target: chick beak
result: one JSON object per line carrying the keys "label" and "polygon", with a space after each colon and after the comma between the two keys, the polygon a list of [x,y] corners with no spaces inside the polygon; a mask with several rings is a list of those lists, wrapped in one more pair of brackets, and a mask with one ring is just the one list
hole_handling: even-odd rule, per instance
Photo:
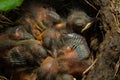
{"label": "chick beak", "polygon": [[97,19],[94,19],[92,20],[85,25],[81,31],[82,34],[85,30],[86,30],[90,28],[94,23],[96,20]]}
{"label": "chick beak", "polygon": [[91,22],[87,23],[83,29],[81,30],[81,34],[82,33],[89,28],[90,28],[93,23],[94,22]]}

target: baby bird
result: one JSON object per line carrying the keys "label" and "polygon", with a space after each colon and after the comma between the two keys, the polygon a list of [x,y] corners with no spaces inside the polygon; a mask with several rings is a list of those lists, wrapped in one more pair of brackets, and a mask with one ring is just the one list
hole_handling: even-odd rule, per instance
{"label": "baby bird", "polygon": [[84,31],[90,27],[91,27],[91,26],[94,21],[94,19],[93,19],[89,16],[83,11],[76,11],[78,10],[74,11],[68,16],[67,21],[67,25],[68,29],[69,29],[74,32],[76,33],[80,33]]}
{"label": "baby bird", "polygon": [[10,29],[9,27],[7,31],[1,34],[0,35],[0,52],[5,51],[8,49],[10,49],[16,45],[17,41],[21,40],[30,39],[34,39],[34,37],[29,33],[21,26],[16,26],[11,28]]}
{"label": "baby bird", "polygon": [[40,69],[39,67],[38,74],[39,78],[44,78],[46,80],[53,80],[53,77],[54,79],[56,75],[60,73],[62,74],[66,73],[67,74],[74,75],[81,74],[91,65],[89,64],[88,64],[87,60],[82,60],[76,56],[72,55],[74,56],[70,56],[72,52],[71,53],[69,52],[64,54],[68,54],[69,57],[61,56],[56,58],[48,56],[41,64]]}
{"label": "baby bird", "polygon": [[38,66],[38,68],[40,64],[43,60],[44,59],[48,56],[46,50],[42,47],[40,42],[36,40],[22,40],[24,41],[20,41],[16,43],[16,46],[11,49],[5,53],[4,53],[0,59],[0,62],[4,64],[6,66],[8,65],[13,68],[13,67],[16,68],[21,67],[19,68],[26,67],[34,67]]}
{"label": "baby bird", "polygon": [[1,64],[0,68],[6,76],[7,74],[9,78],[12,73],[16,73],[17,71],[24,70],[28,69],[28,70],[32,68],[33,69],[37,68],[35,67],[40,67],[41,62],[48,56],[47,52],[42,46],[41,42],[36,40],[20,40],[22,41],[17,41],[15,46],[13,47],[9,50],[3,53],[1,57],[0,55],[0,66]]}
{"label": "baby bird", "polygon": [[44,46],[53,53],[51,55],[55,57],[56,55],[56,51],[61,48],[62,44],[62,41],[61,37],[62,37],[61,33],[53,28],[49,28],[44,32],[43,37],[43,46]]}
{"label": "baby bird", "polygon": [[27,32],[23,26],[17,26],[13,27],[7,30],[7,33],[10,39],[15,40],[19,40],[32,39],[34,38],[31,34]]}
{"label": "baby bird", "polygon": [[48,28],[51,27],[56,24],[60,22],[61,22],[61,18],[54,10],[50,10],[50,9],[39,6],[32,6],[30,9],[30,13],[25,14],[24,20],[20,21],[24,24],[22,25],[25,25],[26,30],[32,34],[37,40],[41,40],[43,32]]}
{"label": "baby bird", "polygon": [[64,36],[63,40],[64,38],[64,45],[65,43],[64,47],[68,48],[67,47],[70,49],[74,50],[77,54],[81,60],[84,59],[88,58],[90,54],[90,51],[86,41],[84,37],[78,34],[74,33],[69,33],[65,35]]}

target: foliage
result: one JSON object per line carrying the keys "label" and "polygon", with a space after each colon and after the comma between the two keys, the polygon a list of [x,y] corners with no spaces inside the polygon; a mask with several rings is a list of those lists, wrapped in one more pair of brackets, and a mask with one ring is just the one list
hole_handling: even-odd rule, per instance
{"label": "foliage", "polygon": [[15,8],[20,6],[22,4],[23,0],[0,0],[0,11],[7,11],[12,9],[16,9]]}

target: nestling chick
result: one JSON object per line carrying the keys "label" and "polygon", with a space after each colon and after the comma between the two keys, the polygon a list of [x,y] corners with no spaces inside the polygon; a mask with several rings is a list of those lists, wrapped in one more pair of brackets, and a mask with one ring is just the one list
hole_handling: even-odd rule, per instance
{"label": "nestling chick", "polygon": [[39,65],[34,57],[35,56],[32,56],[30,52],[26,50],[23,46],[17,46],[13,48],[6,53],[4,55],[2,58],[2,64],[3,62],[5,66],[6,66],[10,65],[8,66],[15,69],[19,67],[19,68],[22,67],[20,68],[25,67],[35,66]]}
{"label": "nestling chick", "polygon": [[[0,50],[3,50],[6,51],[7,49],[11,49],[12,47],[16,46],[16,44],[18,40],[33,39],[34,37],[29,33],[22,26],[15,26],[16,27],[8,28],[8,30],[4,33],[3,34],[0,34]],[[6,50],[4,50],[5,48]],[[0,51],[1,53],[2,51]]]}
{"label": "nestling chick", "polygon": [[74,11],[68,16],[67,21],[67,25],[68,29],[72,29],[70,30],[76,33],[78,33],[82,32],[87,29],[92,25],[93,21],[94,20],[85,13],[86,12],[80,11]]}
{"label": "nestling chick", "polygon": [[[61,35],[61,33],[53,28],[49,28],[44,32],[43,37],[43,45],[48,49],[52,51],[50,52],[54,53],[54,51],[56,55],[56,52],[56,51],[61,48],[62,44]],[[53,54],[52,54],[52,56],[56,56]]]}
{"label": "nestling chick", "polygon": [[80,74],[84,73],[82,72],[84,71],[90,66],[89,61],[87,59],[83,60],[81,60],[75,51],[71,49],[65,50],[67,49],[63,49],[63,54],[59,54],[58,52],[59,55],[58,56],[54,58],[55,57],[47,57],[41,64],[41,66],[39,70],[38,69],[39,73],[39,76],[44,77],[45,77],[45,76],[49,78],[49,80],[53,80],[51,78],[54,76],[52,75],[57,75],[59,73],[63,73],[63,74],[65,73],[73,75]]}
{"label": "nestling chick", "polygon": [[79,57],[81,59],[85,59],[89,57],[90,53],[90,51],[86,41],[84,37],[78,34],[74,33],[71,33],[64,35],[64,44],[66,45],[64,45],[67,49],[67,47],[75,51]]}
{"label": "nestling chick", "polygon": [[0,34],[0,51],[1,55],[0,53],[0,59],[4,53],[5,53],[10,49],[15,46],[16,46],[17,41],[15,40],[10,39],[9,35],[6,33],[2,33],[4,34]]}
{"label": "nestling chick", "polygon": [[32,67],[39,66],[43,59],[44,59],[48,56],[46,51],[42,46],[40,42],[36,40],[22,40],[24,41],[19,41],[16,43],[16,47],[14,47],[7,52],[1,55],[3,56],[0,58],[2,63],[4,63],[5,66],[8,65],[12,67],[18,68],[16,67],[20,66],[19,67],[25,66],[23,67],[30,67],[30,66]]}
{"label": "nestling chick", "polygon": [[62,51],[61,55],[60,52],[58,57],[57,61],[58,60],[60,72],[61,72],[65,73],[63,72],[68,73],[73,75],[78,74],[82,74],[83,71],[87,69],[90,65],[91,64],[89,60],[87,58],[89,57],[87,53],[87,55],[85,54],[84,56],[84,53],[83,55],[84,51],[83,52],[82,54],[82,51],[80,48],[81,52],[77,52],[76,49],[72,49],[69,45],[69,47],[65,47],[60,51]]}
{"label": "nestling chick", "polygon": [[24,47],[25,48],[30,51],[31,54],[35,57],[39,57],[46,58],[47,57],[47,53],[43,46],[42,47],[42,42],[41,42],[37,40],[32,39],[28,40],[24,40],[17,42],[18,47],[20,45]]}
{"label": "nestling chick", "polygon": [[9,79],[11,76],[11,75],[15,74],[17,71],[29,69],[33,68],[34,69],[39,66],[38,60],[36,60],[36,58],[30,54],[31,53],[25,50],[23,46],[18,46],[14,47],[7,52],[5,53],[3,53],[2,57],[0,59],[0,66],[1,64],[0,68],[1,70],[2,68],[1,73],[5,74]]}
{"label": "nestling chick", "polygon": [[29,33],[25,30],[23,26],[16,26],[12,28],[11,28],[7,31],[7,35],[8,34],[10,39],[17,40],[22,40],[29,39],[33,39],[34,37]]}
{"label": "nestling chick", "polygon": [[27,30],[28,31],[32,34],[33,34],[33,35],[37,40],[41,40],[42,33],[48,28],[53,26],[53,25],[58,23],[61,22],[61,18],[60,17],[54,10],[49,10],[51,9],[44,8],[40,6],[34,7],[36,6],[32,6],[30,10],[33,10],[31,11],[33,12],[30,11],[30,13],[26,14],[26,16],[22,22],[24,26],[25,24],[25,27]]}
{"label": "nestling chick", "polygon": [[91,65],[89,64],[88,63],[86,60],[81,60],[78,58],[63,58],[62,60],[62,58],[58,60],[59,64],[59,71],[63,73],[68,73],[74,75],[81,74]]}
{"label": "nestling chick", "polygon": [[48,77],[52,77],[52,76],[57,74],[59,69],[57,68],[59,68],[59,64],[58,64],[57,60],[49,56],[41,63],[41,66],[40,66],[42,70],[42,74],[43,76],[48,75]]}

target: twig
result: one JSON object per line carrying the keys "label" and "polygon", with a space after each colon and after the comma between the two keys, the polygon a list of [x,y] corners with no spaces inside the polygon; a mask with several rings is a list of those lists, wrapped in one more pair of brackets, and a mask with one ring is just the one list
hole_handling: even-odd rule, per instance
{"label": "twig", "polygon": [[94,65],[98,59],[95,59],[95,61],[83,72],[83,75],[87,73]]}
{"label": "twig", "polygon": [[11,20],[4,16],[5,15],[0,14],[0,18],[2,18],[6,20],[11,23],[13,23]]}
{"label": "twig", "polygon": [[8,80],[6,77],[2,76],[0,76],[0,80]]}
{"label": "twig", "polygon": [[116,64],[115,68],[115,72],[114,77],[115,77],[119,69],[120,65],[120,57],[119,55],[119,59]]}
{"label": "twig", "polygon": [[83,0],[88,4],[94,9],[97,11],[99,10],[89,2],[87,0]]}
{"label": "twig", "polygon": [[116,31],[119,33],[120,33],[120,26],[119,28],[120,24],[118,18],[118,17],[113,14],[112,13],[115,23],[116,28],[117,27]]}
{"label": "twig", "polygon": [[100,13],[100,9],[96,15],[96,19]]}

